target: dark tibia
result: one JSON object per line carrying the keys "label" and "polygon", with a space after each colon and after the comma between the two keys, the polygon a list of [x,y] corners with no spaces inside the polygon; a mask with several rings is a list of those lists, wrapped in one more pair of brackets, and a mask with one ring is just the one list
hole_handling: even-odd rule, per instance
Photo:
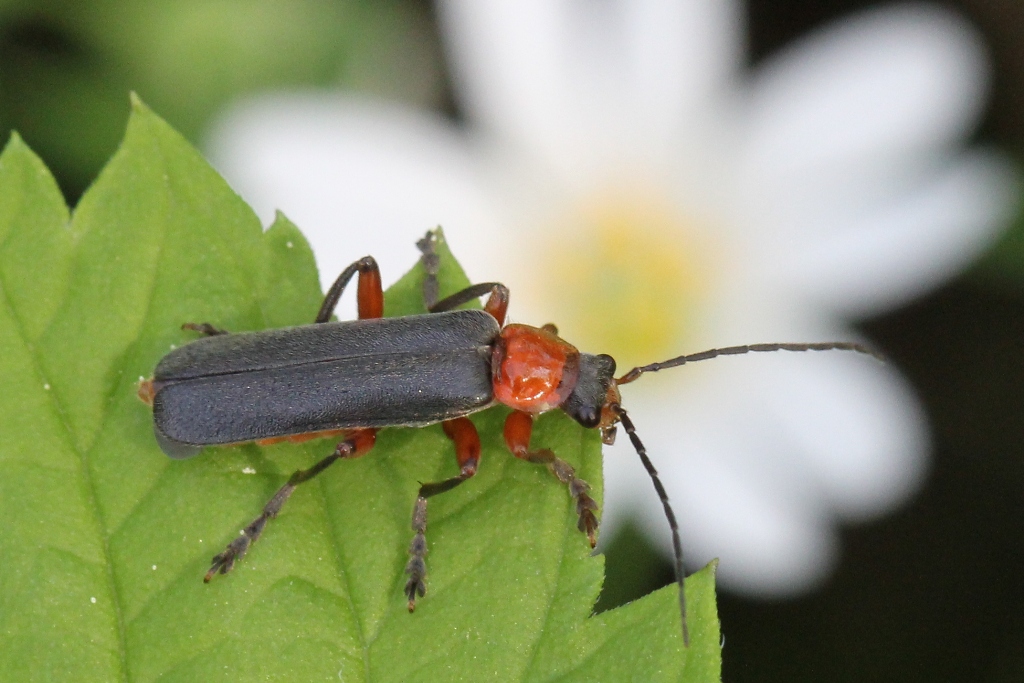
{"label": "dark tibia", "polygon": [[472,421],[466,418],[457,418],[443,423],[444,432],[454,443],[460,471],[459,475],[437,482],[421,484],[414,507],[412,518],[412,528],[414,536],[408,551],[410,558],[404,572],[410,576],[403,590],[408,599],[408,611],[414,611],[417,597],[423,597],[426,592],[425,578],[426,574],[425,556],[427,552],[426,536],[427,514],[427,499],[450,490],[472,477],[476,473],[480,455],[480,440]]}
{"label": "dark tibia", "polygon": [[314,322],[321,323],[329,321],[349,281],[358,271],[357,298],[358,317],[361,319],[382,317],[383,305],[383,291],[378,266],[373,256],[367,256],[347,266],[338,277],[327,292]]}

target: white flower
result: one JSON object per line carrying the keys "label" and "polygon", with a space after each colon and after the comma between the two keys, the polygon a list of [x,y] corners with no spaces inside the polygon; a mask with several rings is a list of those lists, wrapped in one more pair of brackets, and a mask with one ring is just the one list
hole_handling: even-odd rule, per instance
{"label": "white flower", "polygon": [[[372,252],[392,280],[415,261],[414,238],[439,223],[472,278],[504,281],[513,290],[512,316],[534,324],[556,321],[564,337],[587,351],[613,353],[622,369],[714,346],[767,341],[847,340],[856,338],[847,320],[893,307],[949,278],[988,245],[1011,209],[1015,176],[998,155],[961,147],[982,106],[986,77],[978,39],[961,21],[938,9],[915,5],[874,11],[817,32],[748,73],[742,69],[740,7],[721,1],[448,0],[439,6],[458,96],[469,121],[463,128],[432,114],[340,94],[290,94],[262,98],[238,105],[212,134],[209,150],[216,164],[267,220],[279,207],[304,229],[317,253],[325,283],[355,258]],[[664,479],[679,518],[691,567],[718,555],[722,583],[735,589],[780,594],[802,590],[826,575],[837,554],[837,523],[867,519],[890,509],[914,491],[924,473],[928,438],[919,404],[894,368],[854,354],[778,354],[717,360],[646,377],[623,389],[623,400]],[[669,537],[653,488],[624,438],[606,456],[605,537],[632,510],[667,550]]]}

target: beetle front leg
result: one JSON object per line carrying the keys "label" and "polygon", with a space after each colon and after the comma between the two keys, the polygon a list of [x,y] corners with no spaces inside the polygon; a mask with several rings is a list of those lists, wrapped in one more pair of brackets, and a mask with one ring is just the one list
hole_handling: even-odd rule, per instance
{"label": "beetle front leg", "polygon": [[450,490],[470,478],[476,473],[480,458],[481,442],[475,427],[469,419],[464,417],[443,422],[442,426],[446,435],[454,442],[460,474],[446,480],[421,485],[414,507],[412,518],[412,528],[415,534],[408,551],[410,558],[404,572],[409,575],[404,591],[408,599],[408,611],[414,611],[416,598],[425,596],[426,589],[424,581],[426,575],[425,556],[427,549],[425,536],[427,519],[427,499],[435,495]]}
{"label": "beetle front leg", "polygon": [[351,432],[346,439],[338,444],[332,453],[307,470],[299,470],[293,473],[285,485],[280,488],[264,507],[262,513],[245,528],[238,537],[231,542],[224,551],[213,558],[211,566],[203,579],[207,584],[217,573],[226,574],[232,569],[236,561],[241,559],[249,548],[261,535],[268,521],[276,517],[298,485],[315,477],[339,459],[361,456],[371,449],[375,443],[376,429],[368,429]]}
{"label": "beetle front leg", "polygon": [[504,438],[509,449],[516,457],[533,463],[545,465],[562,483],[567,485],[570,493],[575,502],[579,530],[586,534],[592,549],[596,544],[596,534],[599,524],[596,516],[597,504],[588,493],[590,486],[576,475],[574,468],[547,449],[531,451],[529,447],[534,418],[531,414],[520,411],[514,411],[507,417],[504,428]]}

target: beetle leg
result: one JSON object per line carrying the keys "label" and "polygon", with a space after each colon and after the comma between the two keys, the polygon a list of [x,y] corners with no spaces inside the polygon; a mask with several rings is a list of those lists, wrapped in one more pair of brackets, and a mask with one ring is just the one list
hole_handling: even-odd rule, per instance
{"label": "beetle leg", "polygon": [[475,427],[469,419],[463,417],[443,422],[442,426],[446,435],[454,442],[457,460],[460,468],[459,475],[445,480],[421,485],[412,515],[412,529],[415,533],[408,552],[410,556],[405,572],[409,577],[404,590],[408,600],[408,611],[414,611],[416,598],[424,596],[426,591],[424,580],[426,574],[425,557],[427,550],[425,535],[427,518],[427,499],[435,495],[450,490],[475,475],[479,463],[481,447],[480,439]]}
{"label": "beetle leg", "polygon": [[181,327],[182,330],[190,330],[195,331],[207,336],[213,336],[227,334],[229,333],[225,330],[215,327],[209,323],[184,323]]}
{"label": "beetle leg", "polygon": [[486,294],[490,294],[483,310],[491,314],[497,320],[499,324],[503,324],[509,300],[509,291],[506,286],[500,283],[489,282],[473,285],[457,292],[427,308],[429,312],[434,313],[442,312],[454,309],[461,305]]}
{"label": "beetle leg", "polygon": [[242,558],[251,544],[259,538],[268,521],[276,517],[298,485],[315,477],[339,459],[362,456],[373,447],[377,430],[373,429],[351,431],[346,439],[338,444],[332,453],[307,470],[299,470],[293,473],[285,485],[280,488],[264,507],[262,513],[242,531],[240,535],[229,544],[224,551],[213,558],[211,566],[203,579],[207,583],[218,573],[225,574],[231,571],[236,561]]}
{"label": "beetle leg", "polygon": [[500,326],[504,326],[506,313],[509,302],[509,289],[504,285],[496,282],[484,306],[484,310],[492,315],[497,321]]}
{"label": "beetle leg", "polygon": [[428,231],[425,237],[416,243],[422,253],[421,262],[425,273],[423,287],[424,302],[428,312],[434,313],[452,310],[461,305],[487,294],[489,296],[484,308],[497,320],[499,324],[503,324],[508,304],[509,294],[507,287],[500,283],[491,282],[472,285],[449,296],[442,300],[438,300],[439,288],[437,279],[440,263],[435,248],[437,234],[433,231]]}
{"label": "beetle leg", "polygon": [[579,530],[586,534],[592,549],[596,544],[596,532],[598,528],[598,521],[596,516],[597,504],[587,492],[590,488],[589,484],[577,477],[573,467],[547,449],[531,451],[529,445],[534,419],[533,415],[520,411],[514,411],[507,417],[504,428],[504,437],[509,450],[517,457],[533,463],[545,465],[562,483],[567,485],[570,493],[575,502]]}
{"label": "beetle leg", "polygon": [[423,293],[424,302],[428,311],[433,312],[433,307],[437,303],[439,294],[438,276],[440,261],[435,248],[437,239],[435,230],[429,230],[424,237],[416,243],[421,252],[420,261],[424,270]]}
{"label": "beetle leg", "polygon": [[383,317],[383,290],[378,266],[373,256],[366,256],[350,265],[342,272],[331,286],[326,294],[314,323],[323,323],[329,321],[346,286],[358,270],[359,275],[357,287],[357,306],[359,319],[378,318]]}

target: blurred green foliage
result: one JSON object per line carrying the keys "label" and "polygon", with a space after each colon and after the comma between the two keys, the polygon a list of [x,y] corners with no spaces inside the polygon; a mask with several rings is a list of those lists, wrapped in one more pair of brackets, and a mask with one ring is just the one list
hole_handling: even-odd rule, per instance
{"label": "blurred green foliage", "polygon": [[340,85],[429,104],[441,92],[440,61],[426,4],[391,0],[71,0],[5,0],[0,3],[0,134],[15,130],[48,162],[66,196],[75,202],[116,147],[126,122],[128,92],[137,91],[189,139],[196,142],[208,120],[226,103],[245,94],[269,88]]}
{"label": "blurred green foliage", "polygon": [[[1024,200],[1018,199],[1015,218],[998,239],[969,271],[972,281],[982,284],[1003,289],[1007,288],[1019,291],[1024,289]],[[1024,164],[1017,164],[1024,169]],[[1020,162],[1020,154],[1016,160]]]}

